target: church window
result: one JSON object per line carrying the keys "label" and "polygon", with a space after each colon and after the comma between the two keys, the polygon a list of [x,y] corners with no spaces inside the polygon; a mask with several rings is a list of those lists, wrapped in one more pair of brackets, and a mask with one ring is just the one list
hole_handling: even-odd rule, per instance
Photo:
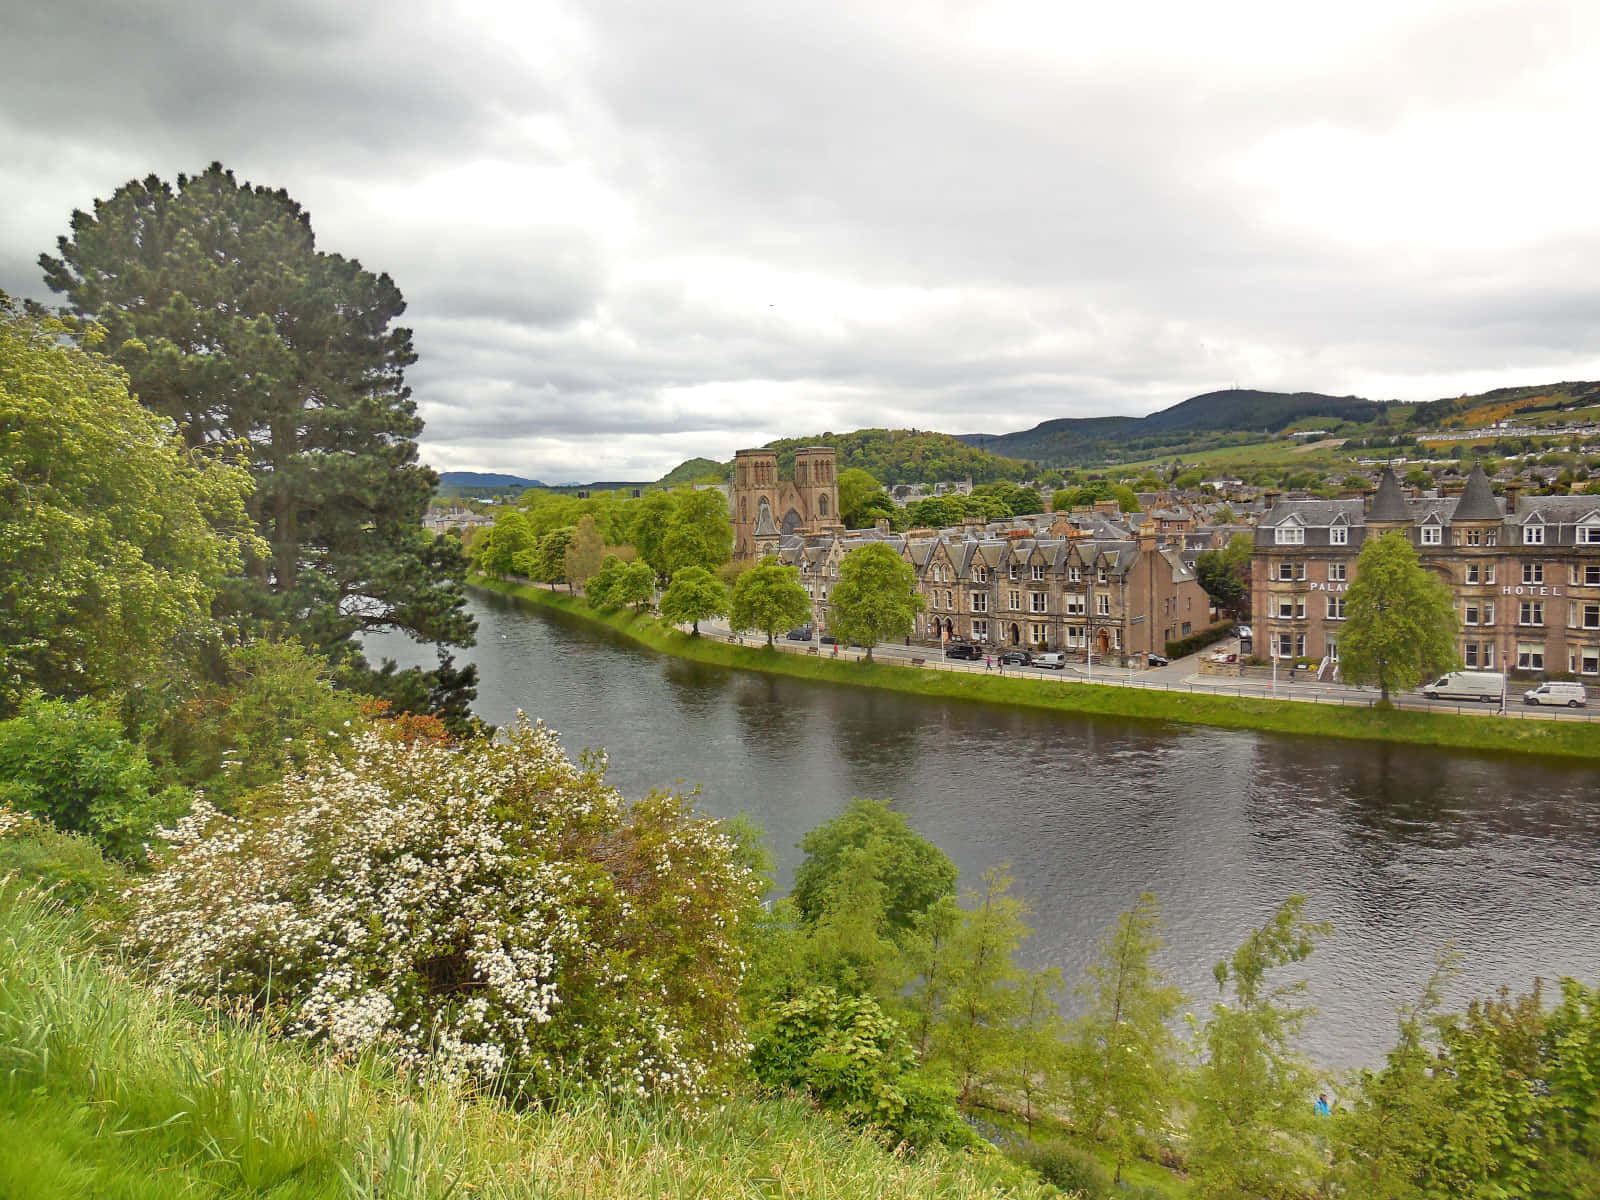
{"label": "church window", "polygon": [[829,507],[828,498],[826,494],[822,494],[818,499],[819,514],[824,516],[828,515]]}

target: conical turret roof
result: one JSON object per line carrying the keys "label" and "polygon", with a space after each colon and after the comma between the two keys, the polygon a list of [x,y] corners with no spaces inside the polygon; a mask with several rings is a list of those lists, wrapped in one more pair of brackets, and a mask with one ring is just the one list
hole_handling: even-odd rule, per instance
{"label": "conical turret roof", "polygon": [[1475,465],[1469,476],[1465,489],[1452,515],[1452,521],[1502,520],[1503,514],[1493,494],[1487,477],[1480,463]]}
{"label": "conical turret roof", "polygon": [[1385,468],[1381,475],[1378,487],[1371,506],[1365,517],[1367,523],[1395,522],[1400,523],[1410,522],[1411,516],[1400,483],[1391,468]]}

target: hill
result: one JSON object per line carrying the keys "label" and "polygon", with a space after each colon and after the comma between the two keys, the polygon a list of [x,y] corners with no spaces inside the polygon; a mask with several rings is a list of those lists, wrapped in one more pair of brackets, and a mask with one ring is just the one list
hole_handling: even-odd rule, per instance
{"label": "hill", "polygon": [[680,464],[657,481],[658,485],[664,487],[675,487],[682,484],[716,480],[720,482],[728,478],[729,464],[702,457],[695,457]]}
{"label": "hill", "polygon": [[882,485],[931,483],[971,478],[974,484],[1022,480],[1030,474],[1030,464],[999,455],[948,434],[914,430],[865,429],[843,434],[825,433],[814,437],[782,439],[767,444],[766,448],[778,451],[780,472],[792,472],[795,449],[826,444],[837,451],[837,470],[858,469],[867,471]]}
{"label": "hill", "polygon": [[444,489],[456,489],[467,488],[508,490],[546,487],[544,482],[508,474],[488,473],[468,471],[440,472],[440,487]]}
{"label": "hill", "polygon": [[985,434],[959,435],[959,441],[994,453],[1051,465],[1072,465],[1098,461],[1142,458],[1166,452],[1191,452],[1226,444],[1229,435],[1258,435],[1279,432],[1291,425],[1310,420],[1365,423],[1381,415],[1388,405],[1352,396],[1338,397],[1309,392],[1281,393],[1232,388],[1197,396],[1146,417],[1065,418],[1046,421],[1030,430],[999,435]]}

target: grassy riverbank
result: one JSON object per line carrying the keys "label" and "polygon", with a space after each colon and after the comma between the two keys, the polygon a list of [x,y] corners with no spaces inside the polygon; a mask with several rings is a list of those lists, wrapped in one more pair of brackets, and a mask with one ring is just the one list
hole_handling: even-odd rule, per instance
{"label": "grassy riverbank", "polygon": [[896,665],[782,653],[755,646],[738,646],[686,635],[650,616],[627,611],[595,612],[582,599],[541,588],[473,577],[474,585],[603,624],[652,649],[695,661],[850,686],[870,687],[914,694],[1085,714],[1255,730],[1280,734],[1339,738],[1600,761],[1600,728],[1590,724],[1395,710],[1387,711],[1283,701],[1064,682],[1057,679],[931,671]]}
{"label": "grassy riverbank", "polygon": [[0,887],[0,1179],[0,1196],[48,1200],[88,1197],[152,1200],[176,1196],[318,1200],[340,1198],[538,1200],[620,1197],[735,1200],[757,1197],[842,1200],[914,1195],[935,1200],[1029,1200],[1040,1192],[999,1156],[932,1152],[907,1160],[819,1115],[803,1100],[734,1098],[696,1110],[574,1097],[545,1109],[520,1111],[446,1087],[409,1084],[377,1056],[340,1064],[223,1014],[205,1012],[144,986],[112,960],[93,951],[78,917],[52,900]]}

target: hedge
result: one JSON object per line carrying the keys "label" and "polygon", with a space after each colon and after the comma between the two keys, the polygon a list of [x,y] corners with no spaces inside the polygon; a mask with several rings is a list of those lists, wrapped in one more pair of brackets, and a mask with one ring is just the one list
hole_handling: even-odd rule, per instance
{"label": "hedge", "polygon": [[1181,658],[1213,644],[1231,635],[1236,624],[1230,620],[1221,622],[1196,632],[1186,637],[1166,642],[1165,655],[1170,659]]}

